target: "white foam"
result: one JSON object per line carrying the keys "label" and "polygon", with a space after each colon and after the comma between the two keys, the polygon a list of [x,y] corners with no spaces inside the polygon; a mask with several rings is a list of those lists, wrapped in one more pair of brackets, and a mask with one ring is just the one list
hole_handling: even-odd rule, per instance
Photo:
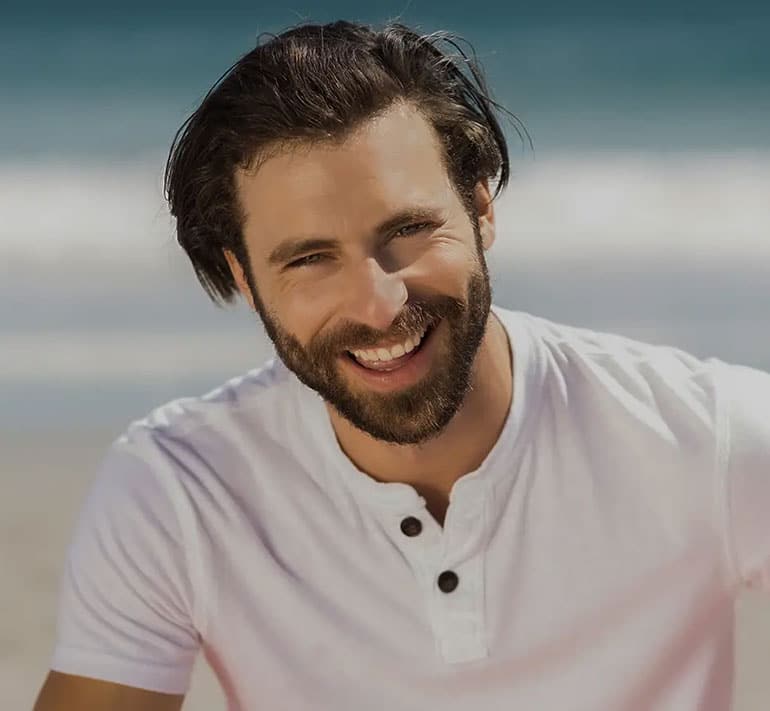
{"label": "white foam", "polygon": [[735,153],[718,155],[696,154],[643,155],[614,154],[547,157],[523,165],[497,206],[498,239],[495,250],[513,259],[532,258],[548,261],[593,254],[611,257],[657,256],[719,260],[725,257],[770,257],[770,198],[770,153]]}
{"label": "white foam", "polygon": [[115,162],[74,164],[59,162],[46,164],[30,163],[5,164],[0,170],[0,212],[3,216],[3,239],[0,245],[0,258],[5,254],[46,264],[78,263],[84,260],[118,264],[151,264],[164,257],[173,241],[173,221],[166,208],[162,192],[162,164],[158,161],[141,161],[130,163]]}
{"label": "white foam", "polygon": [[273,354],[272,348],[255,326],[237,331],[221,331],[191,330],[161,333],[139,330],[125,330],[91,331],[86,329],[62,331],[0,333],[0,385],[33,382],[43,384],[65,383],[69,385],[99,382],[155,383],[195,377],[228,377],[259,366]]}
{"label": "white foam", "polygon": [[[770,257],[770,198],[770,153],[740,153],[728,154],[683,153],[666,155],[609,153],[541,156],[534,161],[513,156],[515,176],[497,205],[498,240],[493,252],[503,258],[553,260],[592,252],[629,258],[637,254],[689,256],[715,261],[726,256]],[[0,166],[0,213],[3,219],[0,259],[10,254],[61,268],[63,263],[94,262],[117,265],[166,263],[174,249],[174,224],[166,208],[162,193],[162,157],[131,163],[87,164],[22,164]]]}

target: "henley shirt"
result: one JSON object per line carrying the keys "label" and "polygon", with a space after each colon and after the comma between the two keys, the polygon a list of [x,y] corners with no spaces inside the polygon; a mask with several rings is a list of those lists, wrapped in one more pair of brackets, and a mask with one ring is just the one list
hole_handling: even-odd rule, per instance
{"label": "henley shirt", "polygon": [[409,484],[378,482],[356,468],[339,447],[324,402],[276,358],[203,396],[174,400],[131,425],[110,447],[87,496],[68,552],[62,580],[52,670],[168,693],[186,693],[196,656],[202,652],[222,685],[230,711],[435,711],[566,710],[577,711],[723,711],[732,705],[735,597],[747,585],[770,592],[770,375],[755,369],[697,357],[677,349],[567,325],[493,306],[507,332],[514,362],[513,399],[502,433],[480,467],[454,483],[443,527],[428,513],[425,500]]}

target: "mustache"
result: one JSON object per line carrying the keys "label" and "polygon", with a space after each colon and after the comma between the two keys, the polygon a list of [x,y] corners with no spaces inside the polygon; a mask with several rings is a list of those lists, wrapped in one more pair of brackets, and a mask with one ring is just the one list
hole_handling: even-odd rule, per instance
{"label": "mustache", "polygon": [[454,318],[464,311],[464,302],[453,297],[442,296],[426,300],[408,302],[403,310],[387,331],[373,329],[363,324],[353,323],[344,324],[311,345],[308,349],[317,357],[334,356],[343,351],[350,350],[366,349],[384,340],[398,340],[430,327],[444,318]]}

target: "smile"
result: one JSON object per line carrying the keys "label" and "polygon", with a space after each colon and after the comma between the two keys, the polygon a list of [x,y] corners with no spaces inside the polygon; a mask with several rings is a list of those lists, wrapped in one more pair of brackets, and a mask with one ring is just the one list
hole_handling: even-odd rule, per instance
{"label": "smile", "polygon": [[403,341],[388,347],[379,347],[371,349],[354,350],[349,352],[357,361],[366,367],[372,367],[378,369],[394,365],[408,354],[415,350],[420,344],[428,329],[424,327],[422,330],[408,337]]}
{"label": "smile", "polygon": [[384,347],[346,351],[341,361],[342,367],[358,380],[362,382],[371,390],[382,392],[391,392],[415,385],[428,375],[433,360],[437,340],[434,336],[440,328],[442,321],[408,337],[404,341]]}

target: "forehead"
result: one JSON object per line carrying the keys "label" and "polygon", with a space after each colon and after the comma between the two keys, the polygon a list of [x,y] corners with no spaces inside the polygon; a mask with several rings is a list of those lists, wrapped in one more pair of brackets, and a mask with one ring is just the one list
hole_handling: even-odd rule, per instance
{"label": "forehead", "polygon": [[342,239],[344,231],[366,229],[366,224],[374,224],[405,207],[445,207],[454,195],[444,164],[442,150],[434,129],[421,113],[409,105],[398,105],[363,125],[343,141],[299,146],[270,157],[254,171],[239,171],[235,178],[239,201],[246,217],[245,233],[252,246],[269,247],[270,242],[291,233],[316,235],[322,231]]}

